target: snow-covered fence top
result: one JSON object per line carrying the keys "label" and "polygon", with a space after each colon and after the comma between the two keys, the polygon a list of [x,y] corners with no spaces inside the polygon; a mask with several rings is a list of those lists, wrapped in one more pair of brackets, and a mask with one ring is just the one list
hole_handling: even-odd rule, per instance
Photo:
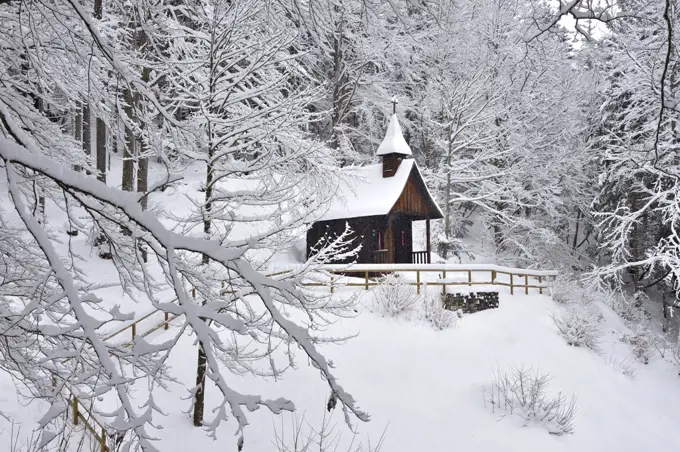
{"label": "snow-covered fence top", "polygon": [[[462,272],[466,271],[483,272],[489,272],[493,271],[504,274],[525,275],[532,277],[556,277],[559,272],[553,271],[535,270],[507,267],[491,264],[384,264],[326,264],[318,267],[319,270],[323,270],[331,272],[343,271],[352,272],[398,272],[402,271],[411,272],[418,271],[441,272],[445,271],[450,272]],[[281,271],[286,271],[288,268],[282,268]]]}
{"label": "snow-covered fence top", "polygon": [[[362,287],[366,290],[378,284],[372,277],[389,273],[403,273],[408,284],[414,285],[419,294],[422,285],[441,286],[445,295],[447,286],[508,286],[512,295],[516,288],[524,289],[525,294],[529,295],[529,288],[537,289],[541,295],[548,286],[547,281],[558,276],[558,271],[543,271],[506,267],[490,264],[372,264],[326,264],[315,268],[317,275],[330,274],[330,278],[311,278],[300,283],[301,286],[319,286],[328,287],[332,293],[336,287]],[[285,268],[279,268],[277,272],[270,275],[285,277],[286,273],[295,272],[301,267],[292,266]],[[359,282],[350,278],[362,278],[364,282]]]}

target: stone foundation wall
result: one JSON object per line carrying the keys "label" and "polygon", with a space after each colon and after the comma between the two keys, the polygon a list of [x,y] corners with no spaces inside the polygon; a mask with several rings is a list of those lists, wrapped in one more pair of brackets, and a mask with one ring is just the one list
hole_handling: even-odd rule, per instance
{"label": "stone foundation wall", "polygon": [[445,294],[443,302],[445,309],[453,311],[460,309],[465,313],[472,313],[488,309],[498,308],[499,304],[499,296],[498,292],[478,292],[474,293],[461,293]]}

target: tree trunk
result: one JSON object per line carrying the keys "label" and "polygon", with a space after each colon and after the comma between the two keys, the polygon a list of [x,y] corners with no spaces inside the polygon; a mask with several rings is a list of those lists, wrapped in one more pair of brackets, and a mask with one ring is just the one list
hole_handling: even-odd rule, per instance
{"label": "tree trunk", "polygon": [[107,162],[108,158],[107,149],[107,131],[105,122],[100,118],[96,118],[96,156],[98,175],[97,177],[100,182],[106,184],[107,178]]}
{"label": "tree trunk", "polygon": [[[39,185],[34,182],[34,190],[36,197],[36,204],[35,215],[39,224],[44,225],[45,223],[45,197],[43,191]],[[38,100],[38,108],[40,112],[45,112],[44,103],[41,97]]]}
{"label": "tree trunk", "polygon": [[199,346],[197,368],[197,373],[196,384],[197,388],[194,405],[193,422],[194,426],[199,427],[203,425],[204,403],[205,395],[205,383],[206,365],[207,361],[205,352],[202,344]]}
{"label": "tree trunk", "polygon": [[[84,104],[82,116],[83,133],[83,137],[82,144],[83,150],[86,156],[91,157],[91,112],[88,99]],[[91,174],[89,170],[85,171],[88,175]]]}
{"label": "tree trunk", "polygon": [[[106,185],[107,162],[108,160],[107,147],[107,131],[105,122],[99,117],[96,120],[96,167],[98,171],[98,180]],[[102,0],[94,0],[94,16],[96,20],[101,20],[103,16],[103,5]]]}
{"label": "tree trunk", "polygon": [[445,196],[444,198],[445,202],[445,208],[444,217],[445,223],[444,228],[444,232],[447,242],[441,249],[443,259],[448,259],[448,253],[451,224],[451,205],[450,200],[452,183],[451,178],[452,142],[453,137],[452,132],[452,121],[447,129],[448,137],[448,144],[446,164],[447,177],[446,181]]}
{"label": "tree trunk", "polygon": [[[78,142],[82,141],[82,114],[81,107],[78,102],[76,106],[76,111],[74,121],[74,137]],[[81,165],[74,165],[73,168],[76,171],[81,171]]]}
{"label": "tree trunk", "polygon": [[572,246],[572,250],[576,250],[578,246],[578,240],[580,225],[581,220],[582,216],[582,213],[580,209],[578,209],[577,214],[576,220],[575,231]]}
{"label": "tree trunk", "polygon": [[134,116],[133,111],[133,97],[131,91],[127,88],[126,88],[123,95],[125,104],[124,109],[126,115],[125,132],[125,143],[123,155],[122,189],[130,192],[134,191],[134,163],[133,159],[135,154],[135,150],[136,140],[132,129],[129,123],[133,121]]}
{"label": "tree trunk", "polygon": [[[130,192],[134,192],[134,160],[136,141],[133,130],[130,124],[133,120],[134,116],[133,111],[133,97],[129,88],[125,88],[123,96],[125,104],[124,109],[126,117],[123,158],[122,179],[122,190]],[[122,228],[122,233],[126,235],[131,235],[131,231],[126,228]]]}
{"label": "tree trunk", "polygon": [[342,20],[334,37],[334,50],[333,54],[334,64],[334,69],[333,80],[334,84],[332,96],[332,108],[330,128],[330,147],[337,150],[339,147],[339,142],[336,129],[340,122],[341,118],[342,102],[344,81],[344,77],[342,72],[343,60],[343,52],[342,45],[343,33]]}
{"label": "tree trunk", "polygon": [[[210,214],[212,210],[212,200],[214,173],[214,162],[212,161],[214,154],[214,150],[210,144],[209,149],[207,171],[206,176],[205,199],[204,226],[204,234],[206,238],[210,238],[211,226],[211,221]],[[204,265],[209,264],[209,258],[204,253],[202,261]]]}
{"label": "tree trunk", "polygon": [[[140,128],[142,132],[139,138],[139,154],[137,157],[138,161],[137,184],[137,192],[141,194],[140,202],[142,210],[146,210],[148,205],[148,156],[149,152],[146,135],[144,132],[146,127],[145,123],[141,121]],[[148,83],[150,80],[151,68],[143,67],[141,77],[143,82]],[[134,97],[135,101],[135,107],[137,111],[141,111],[143,107],[141,103],[141,97],[137,92]],[[147,41],[145,33],[142,29],[140,33],[140,48],[145,49]],[[143,261],[146,263],[148,258],[146,248],[140,242],[139,247]]]}

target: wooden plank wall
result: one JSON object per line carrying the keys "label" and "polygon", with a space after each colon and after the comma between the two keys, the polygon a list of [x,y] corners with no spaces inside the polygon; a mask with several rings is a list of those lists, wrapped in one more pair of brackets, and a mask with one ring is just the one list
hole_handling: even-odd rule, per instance
{"label": "wooden plank wall", "polygon": [[393,212],[397,212],[415,215],[423,217],[433,214],[431,203],[427,194],[424,184],[413,170],[409,177],[404,190],[392,209]]}

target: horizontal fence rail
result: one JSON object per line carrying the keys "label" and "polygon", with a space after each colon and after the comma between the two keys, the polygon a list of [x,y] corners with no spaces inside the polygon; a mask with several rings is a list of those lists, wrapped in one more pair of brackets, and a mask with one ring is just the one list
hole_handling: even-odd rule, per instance
{"label": "horizontal fence rail", "polygon": [[[331,276],[329,281],[304,281],[299,284],[304,287],[329,287],[332,294],[337,287],[361,287],[367,290],[371,287],[379,285],[379,281],[374,277],[391,273],[398,273],[414,275],[414,279],[404,283],[415,286],[419,294],[422,286],[441,286],[445,295],[447,286],[482,286],[489,285],[509,287],[511,295],[515,294],[516,289],[522,289],[527,296],[530,289],[538,289],[539,294],[543,294],[543,289],[548,288],[549,284],[559,273],[555,271],[545,271],[522,269],[494,265],[416,264],[359,264],[349,265],[331,264],[317,267],[316,269]],[[338,276],[348,279],[364,279],[360,282],[354,281],[339,281]],[[295,271],[293,268],[276,273],[280,275]],[[488,275],[488,279],[472,277],[479,274]],[[434,274],[436,278],[427,280],[426,277]],[[455,275],[463,275],[461,279],[451,278]],[[504,280],[499,279],[499,275],[505,276]]]}

